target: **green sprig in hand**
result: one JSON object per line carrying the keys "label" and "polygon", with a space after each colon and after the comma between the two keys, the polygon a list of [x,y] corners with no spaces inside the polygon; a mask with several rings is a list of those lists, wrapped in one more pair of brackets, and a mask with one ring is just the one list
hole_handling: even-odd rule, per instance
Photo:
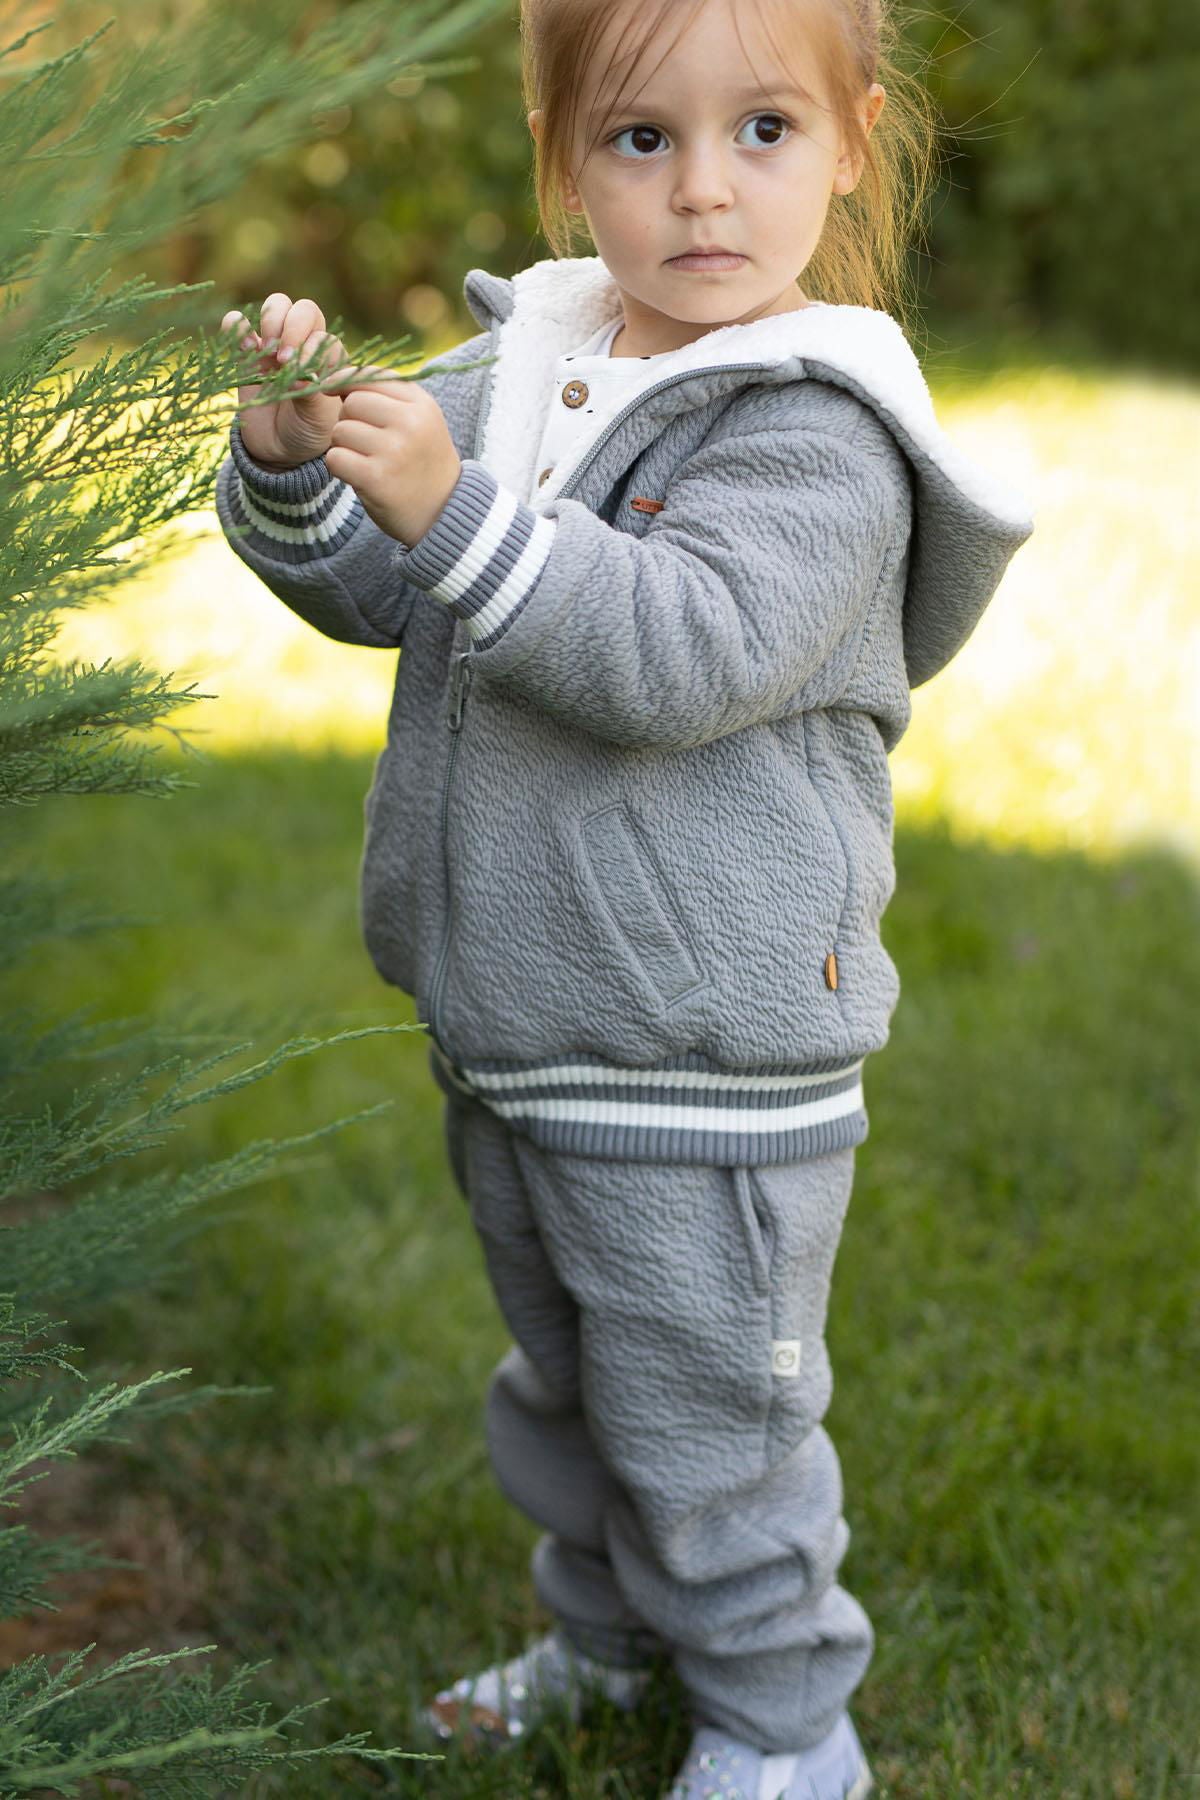
{"label": "green sprig in hand", "polygon": [[293,360],[310,371],[314,392],[294,394],[273,404],[248,405],[261,391],[261,383],[238,387],[238,424],[247,453],[269,470],[280,472],[322,455],[330,474],[349,483],[378,527],[409,548],[428,531],[444,508],[463,467],[436,399],[418,382],[369,364],[358,367],[348,362],[341,340],[326,330],[324,315],[314,301],[276,292],[264,300],[257,332],[240,311],[230,311],[221,321],[221,330],[236,334],[243,349],[258,349],[264,376]]}

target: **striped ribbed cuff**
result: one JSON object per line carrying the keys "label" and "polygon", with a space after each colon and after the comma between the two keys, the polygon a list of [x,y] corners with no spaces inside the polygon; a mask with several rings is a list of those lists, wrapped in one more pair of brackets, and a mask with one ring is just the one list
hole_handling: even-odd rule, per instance
{"label": "striped ribbed cuff", "polygon": [[351,537],[365,515],[361,501],[350,484],[330,474],[323,456],[315,457],[288,471],[270,471],[254,460],[246,450],[236,419],[231,426],[229,442],[236,477],[231,485],[236,522],[252,526],[243,541],[250,550],[280,563],[299,564],[321,560],[332,555]]}
{"label": "striped ribbed cuff", "polygon": [[541,574],[554,539],[556,521],[534,512],[475,459],[465,459],[458,481],[436,521],[411,549],[399,545],[393,561],[403,577],[451,607],[466,623],[475,648],[486,649],[503,635],[529,598]]}

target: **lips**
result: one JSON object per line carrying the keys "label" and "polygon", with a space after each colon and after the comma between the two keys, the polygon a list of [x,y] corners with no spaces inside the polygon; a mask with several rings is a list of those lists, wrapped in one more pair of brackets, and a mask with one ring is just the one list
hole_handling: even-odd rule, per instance
{"label": "lips", "polygon": [[698,272],[711,271],[731,271],[739,267],[744,258],[741,253],[726,251],[710,245],[701,249],[688,251],[668,259],[668,265],[684,271]]}

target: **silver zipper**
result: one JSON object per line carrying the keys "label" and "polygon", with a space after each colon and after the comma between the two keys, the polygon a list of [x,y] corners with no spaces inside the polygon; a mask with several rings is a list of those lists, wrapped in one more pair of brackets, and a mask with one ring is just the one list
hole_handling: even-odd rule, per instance
{"label": "silver zipper", "polygon": [[446,884],[446,919],[430,996],[430,1030],[435,1040],[441,1041],[439,1004],[442,996],[453,920],[453,889],[450,877],[448,839],[448,819],[450,787],[458,751],[465,700],[472,676],[471,659],[473,652],[469,650],[455,654],[451,674],[448,719],[451,739],[444,780],[442,802],[442,837]]}
{"label": "silver zipper", "polygon": [[461,728],[463,710],[473,674],[472,661],[473,652],[469,650],[456,655],[450,684],[449,724],[452,732],[457,733]]}
{"label": "silver zipper", "polygon": [[[446,917],[430,995],[430,1028],[435,1050],[452,1081],[465,1092],[472,1092],[440,1044],[440,1019],[439,1004],[442,999],[453,918],[453,890],[449,866],[448,825],[449,797],[466,699],[473,673],[470,660],[473,651],[453,653],[449,697],[448,720],[451,737],[443,786],[442,807],[442,839],[446,897]],[[478,459],[491,402],[495,366],[494,361],[488,368],[473,445],[473,458]],[[499,324],[494,317],[489,328],[489,354],[494,356]]]}

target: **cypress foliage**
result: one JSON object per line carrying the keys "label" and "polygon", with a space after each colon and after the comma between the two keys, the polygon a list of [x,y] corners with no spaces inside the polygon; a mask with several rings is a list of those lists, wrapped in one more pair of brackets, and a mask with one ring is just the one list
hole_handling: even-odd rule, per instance
{"label": "cypress foliage", "polygon": [[[84,0],[0,38],[0,980],[68,935],[100,934],[124,923],[80,903],[72,886],[21,859],[20,811],[68,794],[167,795],[198,784],[157,766],[156,728],[192,749],[166,717],[207,697],[134,659],[92,665],[55,660],[54,641],[64,609],[103,602],[135,571],[162,564],[188,541],[172,524],[211,498],[239,381],[261,380],[252,357],[210,327],[238,299],[212,296],[209,283],[160,290],[144,279],[111,281],[113,258],[171,239],[207,202],[236,191],[260,160],[311,135],[313,112],[355,100],[415,65],[445,72],[469,63],[427,62],[496,9],[494,0],[445,9],[435,0],[349,6],[307,29],[281,0],[166,7],[153,22],[153,57],[117,19],[94,21]],[[202,1167],[131,1167],[140,1152],[163,1147],[182,1113],[261,1079],[285,1061],[392,1025],[291,1040],[237,1071],[220,1068],[251,1046],[139,1018],[100,1025],[80,1011],[53,1019],[11,1004],[0,1017],[0,1504],[11,1513],[17,1496],[89,1445],[224,1394],[258,1395],[258,1388],[174,1387],[190,1369],[161,1370],[138,1382],[94,1382],[71,1361],[64,1316],[175,1269],[178,1246],[213,1222],[194,1213],[201,1204],[278,1169],[280,1155],[381,1110],[376,1106],[283,1140],[257,1141]],[[146,1796],[227,1794],[255,1767],[339,1753],[384,1760],[408,1752],[366,1748],[364,1731],[304,1751],[282,1735],[310,1706],[269,1721],[248,1687],[258,1663],[215,1689],[209,1671],[174,1667],[217,1646],[133,1652],[99,1668],[87,1644],[53,1667],[38,1654],[0,1672],[0,1800],[31,1793],[135,1792]],[[54,1606],[46,1590],[69,1572],[115,1566],[96,1544],[35,1536],[0,1513],[0,1619]],[[352,353],[357,362],[395,363],[405,341],[373,338]],[[289,393],[296,372],[285,368],[264,384],[264,398]],[[83,33],[62,47],[65,26]]]}

